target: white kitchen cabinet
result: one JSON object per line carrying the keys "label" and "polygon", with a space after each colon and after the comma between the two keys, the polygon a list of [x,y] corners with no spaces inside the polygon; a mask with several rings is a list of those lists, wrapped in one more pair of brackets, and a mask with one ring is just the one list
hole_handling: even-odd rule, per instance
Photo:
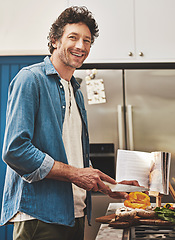
{"label": "white kitchen cabinet", "polygon": [[132,0],[112,0],[108,1],[104,0],[69,0],[69,6],[75,5],[82,6],[86,6],[93,14],[98,24],[100,31],[100,35],[95,41],[94,45],[92,45],[91,51],[89,56],[85,62],[114,62],[122,60],[128,61],[132,56],[128,53],[133,53],[135,49],[134,42],[134,26],[133,15],[134,11],[133,9],[134,5]]}
{"label": "white kitchen cabinet", "polygon": [[64,0],[52,0],[48,1],[38,0],[32,0],[28,1],[20,0],[14,1],[10,0],[1,1],[0,8],[0,56],[16,56],[33,55],[49,55],[47,37],[52,24],[63,10],[67,7],[67,2]]}
{"label": "white kitchen cabinet", "polygon": [[[175,8],[175,0],[135,0],[135,31],[136,51],[136,55],[138,60],[145,61],[152,61],[156,62],[161,61],[167,62],[168,61],[175,61],[175,16],[174,12]],[[143,55],[139,57],[139,53],[143,53]]]}
{"label": "white kitchen cabinet", "polygon": [[174,12],[175,6],[175,0],[112,0],[108,1],[104,0],[69,0],[69,6],[73,5],[86,6],[93,14],[99,26],[100,31],[100,35],[95,42],[91,49],[91,52],[86,62],[161,62],[175,62],[175,16]]}

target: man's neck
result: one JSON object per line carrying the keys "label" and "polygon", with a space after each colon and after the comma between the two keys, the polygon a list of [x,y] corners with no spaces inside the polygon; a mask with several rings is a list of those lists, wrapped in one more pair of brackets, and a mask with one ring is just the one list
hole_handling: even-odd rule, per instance
{"label": "man's neck", "polygon": [[58,59],[55,58],[53,54],[50,58],[51,61],[54,67],[57,71],[62,79],[67,80],[65,81],[70,81],[75,70],[76,69],[70,68],[72,67],[67,66],[62,62]]}

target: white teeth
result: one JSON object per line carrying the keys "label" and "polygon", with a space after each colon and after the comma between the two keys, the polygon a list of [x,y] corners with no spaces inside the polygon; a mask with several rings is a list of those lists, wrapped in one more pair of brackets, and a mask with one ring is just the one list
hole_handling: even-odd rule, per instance
{"label": "white teeth", "polygon": [[80,54],[73,53],[71,54],[79,57],[83,56],[84,55]]}

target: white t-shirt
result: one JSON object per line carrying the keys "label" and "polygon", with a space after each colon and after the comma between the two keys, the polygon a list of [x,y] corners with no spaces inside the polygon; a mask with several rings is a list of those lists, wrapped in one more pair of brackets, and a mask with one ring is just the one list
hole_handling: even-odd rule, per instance
{"label": "white t-shirt", "polygon": [[[73,88],[70,82],[69,82],[65,80],[61,79],[61,82],[63,86],[65,91],[66,105],[66,110],[65,117],[63,125],[63,131],[62,135],[65,148],[69,164],[78,168],[82,168],[84,167],[83,162],[83,158],[82,139],[81,141],[82,133],[82,122],[76,102],[74,97]],[[72,183],[73,190],[74,202],[75,218],[84,216],[84,211],[83,211],[86,206],[85,203],[86,196],[86,192],[84,189],[80,188],[73,184]]]}

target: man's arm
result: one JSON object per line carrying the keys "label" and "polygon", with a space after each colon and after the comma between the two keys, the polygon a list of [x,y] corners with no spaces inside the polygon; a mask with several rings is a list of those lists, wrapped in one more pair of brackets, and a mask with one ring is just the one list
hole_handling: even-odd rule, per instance
{"label": "man's arm", "polygon": [[45,177],[53,166],[54,160],[49,156],[33,145],[32,141],[34,130],[35,115],[37,114],[39,103],[39,94],[38,85],[36,81],[35,77],[31,71],[27,70],[22,70],[15,78],[10,84],[9,89],[6,120],[6,125],[2,155],[3,160],[16,172],[25,180],[30,183],[35,181],[39,181]]}
{"label": "man's arm", "polygon": [[95,191],[102,191],[106,193],[107,195],[109,188],[102,181],[106,181],[112,184],[116,184],[116,181],[107,175],[103,173],[100,170],[96,169],[91,168],[93,167],[85,168],[78,168],[65,164],[61,162],[55,161],[53,166],[46,178],[49,178],[61,181],[65,181],[73,183],[81,188],[82,188],[88,191],[92,190]]}
{"label": "man's arm", "polygon": [[[88,191],[92,190],[93,191],[98,191],[103,192],[103,193],[108,195],[113,198],[119,199],[123,198],[127,198],[128,194],[124,192],[113,192],[102,182],[104,181],[108,182],[112,184],[116,184],[116,181],[107,175],[103,173],[100,170],[96,169],[91,168],[93,167],[85,168],[78,168],[65,164],[64,163],[55,161],[53,166],[46,178],[49,178],[61,181],[65,181],[73,183],[81,188],[82,188]],[[120,183],[134,185],[139,185],[137,181],[124,181]]]}

